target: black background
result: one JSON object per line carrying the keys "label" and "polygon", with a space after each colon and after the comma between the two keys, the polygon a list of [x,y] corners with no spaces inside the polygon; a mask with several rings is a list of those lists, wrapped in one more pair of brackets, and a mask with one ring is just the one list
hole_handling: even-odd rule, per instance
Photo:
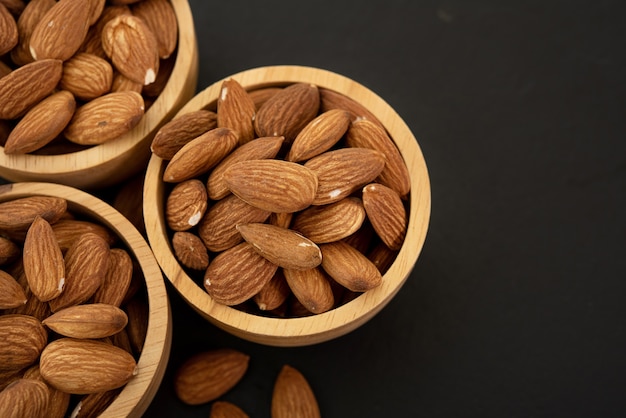
{"label": "black background", "polygon": [[170,287],[174,324],[172,353],[164,382],[147,412],[146,417],[208,417],[211,405],[189,407],[176,400],[171,383],[174,370],[193,352],[220,347],[236,348],[251,355],[249,370],[241,382],[223,398],[241,406],[252,417],[269,417],[272,384],[281,366],[288,363],[302,371],[316,392],[323,417],[626,417],[626,308],[626,208],[624,194],[626,183],[626,30],[624,1],[377,0],[369,1],[191,1],[200,53],[199,91],[230,74],[258,66],[284,64],[307,65],[334,71],[358,81],[385,99],[411,127],[427,160],[432,188],[432,218],[425,246],[410,278],[395,299],[376,317],[353,333],[326,343],[302,348],[274,348],[246,342],[217,329],[192,311]]}

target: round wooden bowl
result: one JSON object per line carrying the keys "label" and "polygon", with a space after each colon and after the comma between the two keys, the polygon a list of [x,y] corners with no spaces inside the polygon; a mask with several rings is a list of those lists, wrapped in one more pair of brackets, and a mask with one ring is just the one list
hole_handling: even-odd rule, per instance
{"label": "round wooden bowl", "polygon": [[69,210],[107,227],[118,236],[141,269],[145,280],[149,308],[148,315],[148,328],[141,355],[137,362],[138,372],[124,387],[118,396],[99,417],[141,417],[156,394],[165,372],[170,353],[172,329],[171,314],[163,276],[150,248],[143,237],[131,223],[112,207],[103,201],[83,191],[64,185],[32,182],[7,184],[0,186],[0,203],[32,195],[60,197],[66,199]]}
{"label": "round wooden bowl", "polygon": [[150,156],[150,144],[156,131],[168,120],[195,94],[198,72],[198,54],[194,23],[190,7],[186,0],[171,0],[178,22],[179,33],[176,59],[169,80],[161,93],[148,109],[137,126],[119,138],[79,151],[54,155],[27,154],[17,155],[7,155],[0,146],[0,176],[12,182],[37,181],[59,183],[83,189],[97,189],[118,183],[145,168]]}
{"label": "round wooden bowl", "polygon": [[[346,95],[364,106],[380,120],[397,145],[410,171],[411,189],[409,200],[408,229],[404,243],[395,260],[384,276],[380,286],[364,293],[348,303],[321,314],[296,318],[278,318],[255,315],[215,302],[208,293],[191,279],[175,258],[168,236],[165,215],[164,192],[167,185],[161,180],[167,162],[154,155],[150,159],[144,185],[144,213],[148,239],[158,262],[168,279],[187,302],[206,319],[220,328],[246,340],[273,346],[304,346],[329,340],[345,334],[359,327],[379,312],[402,287],[413,268],[424,243],[430,218],[430,185],[426,164],[416,139],[404,121],[384,100],[362,85],[341,75],[321,69],[297,66],[269,66],[244,71],[228,77],[236,80],[247,90],[275,86],[283,86],[297,82],[306,82]],[[214,108],[223,80],[219,80],[198,94],[180,110],[179,115],[204,108]]]}

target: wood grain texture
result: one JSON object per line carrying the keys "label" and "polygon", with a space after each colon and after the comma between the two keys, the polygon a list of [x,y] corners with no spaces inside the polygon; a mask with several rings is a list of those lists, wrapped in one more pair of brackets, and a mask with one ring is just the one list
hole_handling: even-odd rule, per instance
{"label": "wood grain texture", "polygon": [[55,182],[83,189],[94,189],[109,186],[124,180],[144,168],[150,157],[150,144],[158,129],[176,113],[195,93],[198,75],[198,53],[193,18],[187,0],[172,0],[172,5],[177,16],[179,29],[179,40],[177,56],[171,76],[163,91],[147,111],[141,121],[131,131],[112,141],[80,151],[57,155],[6,155],[0,146],[0,176],[12,182]]}
{"label": "wood grain texture", "polygon": [[[148,166],[144,189],[144,210],[148,239],[158,262],[169,280],[182,296],[196,311],[213,324],[243,339],[271,346],[303,346],[323,342],[343,335],[359,327],[379,312],[401,288],[416,262],[425,240],[430,218],[431,197],[429,177],[425,161],[417,141],[405,122],[383,99],[362,85],[339,74],[316,68],[296,66],[271,66],[252,69],[231,76],[247,89],[252,89],[284,85],[297,82],[307,82],[336,91],[353,98],[378,117],[396,143],[410,171],[411,189],[409,200],[411,209],[408,215],[408,229],[405,241],[396,260],[383,277],[383,283],[377,288],[367,292],[342,306],[319,315],[299,318],[268,318],[246,313],[217,303],[183,271],[174,256],[167,238],[166,225],[164,221],[164,185],[161,179],[165,164],[159,157],[152,156]],[[181,109],[179,114],[214,106],[217,99],[222,81],[218,81],[198,94]]]}
{"label": "wood grain texture", "polygon": [[83,191],[65,185],[46,183],[24,182],[0,186],[0,202],[33,195],[64,197],[68,203],[68,208],[74,212],[88,217],[108,227],[119,236],[138,263],[145,278],[149,304],[150,323],[142,353],[137,363],[139,372],[124,388],[120,395],[99,417],[140,417],[144,413],[157,391],[165,372],[170,352],[172,333],[171,313],[163,276],[149,246],[143,237],[129,221],[107,203]]}

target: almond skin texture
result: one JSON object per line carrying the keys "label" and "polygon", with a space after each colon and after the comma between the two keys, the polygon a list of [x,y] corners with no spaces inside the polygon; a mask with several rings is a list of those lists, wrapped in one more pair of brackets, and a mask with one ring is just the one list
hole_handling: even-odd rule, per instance
{"label": "almond skin texture", "polygon": [[161,59],[167,59],[175,50],[177,43],[178,33],[177,18],[171,3],[167,0],[143,0],[136,3],[131,6],[132,13],[143,20],[155,36],[158,54]]}
{"label": "almond skin texture", "polygon": [[104,226],[87,220],[71,219],[61,219],[51,225],[58,243],[62,251],[66,252],[73,243],[81,236],[86,233],[93,233],[98,235],[110,245],[111,245],[115,242],[117,238],[110,229]]}
{"label": "almond skin texture", "polygon": [[307,161],[304,166],[314,172],[318,179],[318,187],[312,204],[317,205],[328,204],[341,200],[375,179],[382,171],[385,165],[384,155],[378,151],[362,148],[343,148],[323,153]]}
{"label": "almond skin texture", "polygon": [[342,241],[330,243],[319,245],[322,252],[322,267],[330,277],[349,290],[356,292],[364,292],[379,286],[382,281],[382,275],[375,265],[361,253],[353,247]]}
{"label": "almond skin texture", "polygon": [[206,188],[201,180],[195,179],[190,179],[177,184],[170,193],[167,198],[165,215],[168,226],[175,231],[186,231],[196,226],[200,221],[204,215],[208,205],[208,197]]}
{"label": "almond skin texture", "polygon": [[151,144],[151,151],[162,159],[169,160],[187,143],[199,136],[217,127],[217,114],[211,111],[202,109],[178,116],[163,125],[156,134]]}
{"label": "almond skin texture", "polygon": [[15,279],[8,273],[0,269],[0,309],[8,309],[18,307],[24,305],[27,301],[26,295],[23,289]]}
{"label": "almond skin texture", "polygon": [[48,385],[41,376],[39,364],[35,364],[26,370],[23,375],[23,378],[36,380],[46,384],[46,386],[49,392],[49,397],[48,406],[46,409],[45,418],[65,418],[69,406],[71,395],[67,393],[58,390]]}
{"label": "almond skin texture", "polygon": [[78,53],[64,63],[63,70],[63,75],[60,84],[61,88],[70,92],[79,99],[86,101],[91,100],[108,93],[111,89],[113,78],[113,69],[110,63],[104,59],[92,54],[82,53]]}
{"label": "almond skin texture", "polygon": [[90,7],[85,7],[84,0],[61,0],[48,10],[33,30],[30,41],[30,53],[35,60],[52,59],[67,60],[77,52],[86,36],[89,28],[89,21]]}
{"label": "almond skin texture", "polygon": [[48,335],[47,331],[39,320],[31,316],[18,314],[5,314],[0,317],[0,335],[4,336],[0,340],[0,371],[13,370],[22,369],[36,362],[47,343]]}
{"label": "almond skin texture", "polygon": [[399,250],[403,243],[407,228],[407,216],[405,208],[400,197],[396,191],[381,184],[373,183],[364,187],[362,193],[363,203],[369,219],[374,229],[383,242],[392,250]]}
{"label": "almond skin texture", "polygon": [[253,122],[256,110],[254,103],[244,88],[235,79],[228,79],[223,82],[217,102],[217,117],[218,127],[227,127],[233,129],[238,132],[240,145],[251,141],[255,136],[255,132]]}
{"label": "almond skin texture", "polygon": [[230,191],[251,205],[271,212],[282,213],[296,212],[305,209],[314,201],[318,188],[318,179],[316,174],[311,170],[297,163],[271,159],[272,160],[251,160],[238,162],[230,166],[223,174],[226,183]]}
{"label": "almond skin texture", "polygon": [[45,417],[49,416],[48,412],[49,398],[50,396],[48,388],[45,383],[34,379],[29,379],[21,378],[12,383],[0,393],[0,411],[2,411],[2,416],[8,418],[22,418]]}
{"label": "almond skin texture", "polygon": [[216,128],[201,135],[183,146],[172,158],[166,166],[163,176],[163,180],[167,182],[179,182],[193,178],[207,172],[216,165],[237,146],[238,136],[236,132],[228,128]]}
{"label": "almond skin texture", "polygon": [[20,15],[17,21],[17,25],[19,36],[19,42],[17,46],[11,50],[10,55],[13,62],[17,65],[21,66],[34,61],[30,51],[30,39],[35,27],[49,9],[56,4],[56,0],[30,0]]}
{"label": "almond skin texture", "polygon": [[217,401],[212,404],[209,418],[249,418],[249,416],[240,408],[234,404],[226,401]]}
{"label": "almond skin texture", "polygon": [[21,248],[17,246],[14,242],[7,238],[0,236],[0,265],[5,265],[10,263],[17,259],[17,257],[21,255]]}
{"label": "almond skin texture", "polygon": [[257,111],[254,122],[255,130],[258,137],[273,136],[285,136],[285,143],[292,143],[297,135],[309,122],[315,118],[318,113],[320,100],[319,93],[317,86],[305,83],[295,83],[286,87],[267,99]]}
{"label": "almond skin texture", "polygon": [[28,281],[29,288],[38,299],[43,302],[49,301],[58,297],[62,293],[65,288],[66,280],[66,272],[62,253],[51,226],[44,218],[37,216],[28,230],[24,244],[23,251],[23,258],[24,272]]}
{"label": "almond skin texture", "polygon": [[144,114],[145,109],[143,97],[135,92],[112,92],[99,97],[79,107],[64,132],[66,138],[71,142],[82,145],[97,145],[114,139],[128,132],[138,124]]}
{"label": "almond skin texture", "polygon": [[44,320],[43,324],[60,335],[76,338],[88,338],[95,339],[108,337],[121,331],[128,324],[128,318],[125,312],[121,309],[113,305],[98,303],[91,303],[87,304],[73,306],[60,310]]}
{"label": "almond skin texture", "polygon": [[244,242],[217,255],[209,265],[204,276],[204,287],[212,298],[217,302],[230,306],[239,304],[251,298],[263,288],[273,277],[278,267],[264,258],[249,244]]}
{"label": "almond skin texture", "polygon": [[354,197],[347,197],[337,202],[326,205],[318,206],[312,206],[308,208],[296,215],[291,228],[299,232],[317,244],[337,241],[347,237],[354,233],[361,227],[365,219],[366,215],[361,199]]}
{"label": "almond skin texture", "polygon": [[70,415],[71,418],[91,418],[100,416],[106,409],[117,397],[121,391],[121,388],[90,394],[83,396]]}
{"label": "almond skin texture", "polygon": [[177,369],[174,380],[175,393],[181,401],[189,405],[199,405],[207,403],[220,397],[233,388],[244,376],[248,368],[249,355],[233,349],[216,349],[208,351],[201,352],[190,357]]}
{"label": "almond skin texture", "polygon": [[6,142],[4,150],[6,154],[22,154],[32,152],[44,146],[61,134],[71,119],[76,108],[76,102],[72,93],[65,91],[60,91],[49,96],[41,101],[28,111],[11,132]]}
{"label": "almond skin texture", "polygon": [[15,278],[22,288],[27,298],[27,302],[23,305],[4,311],[8,314],[14,314],[27,315],[35,318],[41,321],[50,315],[50,310],[48,302],[41,302],[37,297],[33,295],[32,291],[29,286],[21,263],[18,261],[10,273]]}
{"label": "almond skin texture", "polygon": [[270,311],[278,308],[286,301],[291,292],[283,273],[283,269],[278,269],[274,276],[272,278],[253,298],[253,300],[261,311]]}
{"label": "almond skin texture", "polygon": [[43,378],[54,388],[72,394],[87,394],[108,391],[125,385],[136,373],[136,363],[132,355],[122,349],[107,343],[94,340],[64,338],[60,338],[47,345],[41,354],[40,363],[40,371]]}
{"label": "almond skin texture", "polygon": [[302,270],[284,269],[284,274],[289,287],[294,295],[307,310],[313,313],[317,314],[325,312],[333,308],[334,304],[334,295],[329,280],[324,272],[316,267],[308,270]]}
{"label": "almond skin texture", "polygon": [[399,150],[393,141],[384,129],[370,120],[363,119],[352,122],[346,134],[346,144],[351,147],[369,148],[377,150],[385,156],[386,165],[376,181],[393,189],[403,198],[409,193],[411,185],[409,171]]}
{"label": "almond skin texture", "polygon": [[310,385],[300,371],[289,365],[284,365],[279,373],[274,385],[271,404],[271,418],[291,418],[295,417],[304,418],[320,418],[320,410],[315,396]]}
{"label": "almond skin texture", "polygon": [[349,112],[339,109],[333,109],[319,115],[305,126],[295,139],[286,158],[289,161],[297,162],[307,160],[328,150],[338,142],[346,132],[351,121]]}
{"label": "almond skin texture", "polygon": [[366,108],[364,106],[350,98],[342,94],[332,90],[324,88],[320,88],[320,111],[325,112],[332,109],[342,109],[348,111],[352,116],[352,120],[359,119],[366,119],[372,121],[381,127],[383,127],[378,118]]}
{"label": "almond skin texture", "polygon": [[33,105],[38,102],[52,92],[57,85],[62,75],[62,61],[54,59],[43,59],[25,65],[18,68],[0,79],[0,119],[15,119],[21,116]]}
{"label": "almond skin texture", "polygon": [[0,55],[4,55],[12,49],[18,44],[18,27],[15,19],[3,4],[0,3]]}
{"label": "almond skin texture", "polygon": [[101,285],[94,294],[92,300],[93,303],[102,303],[112,305],[119,307],[122,303],[131,283],[134,269],[132,259],[126,250],[119,248],[111,248],[109,253],[108,262],[108,266]]}
{"label": "almond skin texture", "polygon": [[9,231],[26,231],[38,215],[50,223],[55,223],[64,214],[67,209],[67,203],[65,199],[56,197],[42,196],[31,196],[20,198],[10,201],[0,203],[0,230]]}
{"label": "almond skin texture", "polygon": [[175,232],[172,238],[172,246],[176,257],[181,264],[186,267],[195,270],[203,270],[207,268],[209,263],[209,257],[207,249],[201,239],[195,234],[188,232]]}
{"label": "almond skin texture", "polygon": [[268,224],[258,223],[248,223],[235,226],[246,242],[248,242],[256,251],[270,262],[286,269],[307,270],[318,266],[321,262],[321,253],[317,245],[313,242],[294,231]]}

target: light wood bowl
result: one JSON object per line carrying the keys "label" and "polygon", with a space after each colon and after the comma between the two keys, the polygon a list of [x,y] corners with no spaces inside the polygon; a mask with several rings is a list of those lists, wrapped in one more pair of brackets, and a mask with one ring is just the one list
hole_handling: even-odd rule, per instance
{"label": "light wood bowl", "polygon": [[145,168],[150,156],[150,144],[155,133],[168,120],[195,94],[198,74],[198,54],[194,23],[190,7],[186,0],[171,0],[178,21],[179,33],[177,52],[173,70],[167,84],[162,92],[146,112],[139,124],[126,134],[103,144],[75,152],[53,155],[26,154],[22,155],[6,155],[0,146],[0,176],[12,182],[21,182],[28,181],[60,183],[82,189],[98,189],[118,183]]}
{"label": "light wood bowl", "polygon": [[107,203],[83,191],[64,185],[32,182],[7,184],[0,186],[0,203],[28,196],[39,195],[60,197],[67,200],[69,209],[109,228],[121,239],[142,270],[145,279],[149,308],[149,325],[142,352],[137,364],[138,372],[123,389],[116,399],[100,416],[109,418],[126,417],[141,417],[156,394],[165,372],[171,348],[172,326],[169,302],[163,276],[150,248],[143,237],[129,221]]}
{"label": "light wood bowl", "polygon": [[[364,293],[348,303],[322,314],[297,318],[271,318],[248,313],[215,302],[206,291],[193,281],[180,266],[173,253],[168,236],[164,214],[165,184],[162,177],[166,162],[155,155],[151,156],[146,175],[144,189],[144,213],[148,239],[158,262],[169,280],[190,306],[213,324],[243,339],[271,346],[304,346],[329,340],[345,334],[359,327],[379,312],[401,288],[412,270],[424,243],[430,218],[430,185],[426,164],[416,139],[404,121],[384,100],[362,85],[341,75],[321,69],[296,66],[271,66],[248,70],[230,76],[248,90],[265,87],[283,86],[296,82],[306,82],[344,94],[362,104],[380,120],[396,143],[410,171],[411,182],[410,205],[407,234],[403,245],[395,261],[386,273],[380,286]],[[223,80],[219,80],[198,94],[180,110],[179,115],[203,108],[210,108],[215,105]]]}

